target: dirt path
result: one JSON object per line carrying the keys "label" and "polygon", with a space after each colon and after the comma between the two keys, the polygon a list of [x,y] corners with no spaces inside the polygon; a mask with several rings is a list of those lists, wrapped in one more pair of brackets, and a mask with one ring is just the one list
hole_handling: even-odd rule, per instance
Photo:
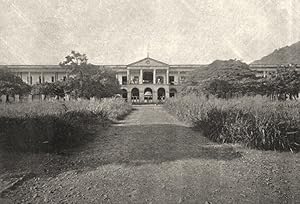
{"label": "dirt path", "polygon": [[53,169],[60,165],[69,167],[57,172],[50,177],[46,176],[35,177],[26,181],[15,189],[5,194],[4,198],[15,202],[34,203],[203,203],[207,201],[213,203],[295,203],[300,200],[299,154],[266,152],[245,149],[237,146],[227,145],[218,145],[201,136],[199,132],[194,131],[189,127],[175,119],[160,106],[137,106],[135,111],[123,120],[104,131],[100,132],[98,137],[86,147],[68,157],[67,162],[52,161]]}

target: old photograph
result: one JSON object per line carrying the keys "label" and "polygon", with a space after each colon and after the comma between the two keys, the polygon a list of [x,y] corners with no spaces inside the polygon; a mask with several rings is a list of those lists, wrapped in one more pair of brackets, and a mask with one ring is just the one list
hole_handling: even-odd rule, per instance
{"label": "old photograph", "polygon": [[300,203],[300,0],[295,0],[0,0],[0,204],[70,204],[126,203],[165,204],[188,203],[203,204],[239,204]]}

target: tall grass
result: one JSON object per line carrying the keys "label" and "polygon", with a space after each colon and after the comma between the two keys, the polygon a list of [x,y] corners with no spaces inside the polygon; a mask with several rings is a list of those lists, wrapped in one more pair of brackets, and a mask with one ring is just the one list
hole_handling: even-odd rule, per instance
{"label": "tall grass", "polygon": [[202,131],[204,135],[214,141],[222,143],[240,143],[249,147],[267,150],[299,150],[300,132],[300,102],[296,101],[270,101],[269,99],[261,97],[245,97],[227,100],[213,98],[207,99],[203,97],[199,97],[194,95],[186,96],[168,100],[165,106],[170,112],[182,120],[192,123],[195,127]]}
{"label": "tall grass", "polygon": [[57,101],[50,101],[27,103],[6,104],[0,105],[0,148],[11,151],[16,151],[35,152],[42,151],[51,152],[60,151],[63,149],[76,146],[81,144],[88,140],[90,135],[87,127],[90,124],[99,123],[108,124],[110,121],[115,120],[127,114],[131,111],[131,105],[120,99],[111,98],[97,101],[87,101],[89,100],[63,102]]}

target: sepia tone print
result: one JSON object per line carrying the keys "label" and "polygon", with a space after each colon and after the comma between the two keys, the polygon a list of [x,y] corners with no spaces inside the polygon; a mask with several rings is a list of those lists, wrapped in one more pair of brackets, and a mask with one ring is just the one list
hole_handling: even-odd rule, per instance
{"label": "sepia tone print", "polygon": [[300,167],[299,163],[300,135],[300,19],[298,14],[300,4],[297,0],[253,1],[220,0],[216,1],[174,0],[144,0],[109,0],[68,1],[64,0],[0,0],[0,203],[201,203],[205,204],[224,203],[300,203]]}

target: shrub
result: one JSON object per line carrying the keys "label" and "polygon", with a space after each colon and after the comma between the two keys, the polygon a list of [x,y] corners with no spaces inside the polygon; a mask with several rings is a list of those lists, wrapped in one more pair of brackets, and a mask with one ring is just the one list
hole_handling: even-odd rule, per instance
{"label": "shrub", "polygon": [[207,99],[203,97],[198,97],[194,95],[186,96],[168,100],[165,105],[169,112],[174,114],[179,118],[185,121],[192,123],[194,127],[200,129],[205,136],[217,142],[224,143],[240,143],[249,147],[267,150],[299,150],[300,128],[300,103],[295,101],[288,101],[284,102],[278,101],[272,101],[263,97],[245,97],[226,100],[213,98]]}
{"label": "shrub", "polygon": [[0,106],[0,148],[9,151],[36,152],[58,152],[64,149],[79,145],[90,139],[91,134],[88,130],[87,125],[97,122],[103,123],[107,123],[111,120],[115,119],[130,112],[131,110],[131,106],[120,99],[106,99],[101,101],[89,101],[85,100],[81,101],[70,101],[66,102],[52,101],[48,101],[31,103],[9,104],[4,104]]}

